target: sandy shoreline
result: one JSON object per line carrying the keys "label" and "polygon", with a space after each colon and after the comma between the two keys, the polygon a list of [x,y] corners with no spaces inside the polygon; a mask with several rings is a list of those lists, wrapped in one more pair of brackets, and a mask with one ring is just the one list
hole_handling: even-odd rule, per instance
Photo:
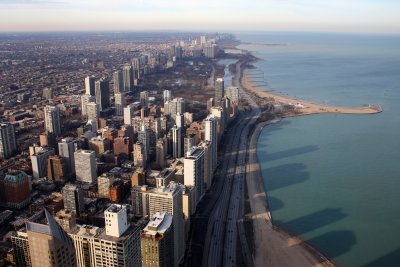
{"label": "sandy shoreline", "polygon": [[[262,122],[256,125],[250,139],[248,150],[248,161],[246,167],[246,181],[251,209],[251,214],[246,214],[253,219],[254,243],[254,266],[260,266],[285,267],[285,266],[308,267],[312,266],[317,267],[332,267],[336,265],[317,250],[296,236],[292,236],[282,229],[273,225],[271,216],[268,205],[267,188],[265,190],[261,170],[257,156],[257,142],[262,129],[269,125],[280,121],[280,119],[275,120]],[[269,92],[265,92],[252,81],[250,76],[245,74],[244,69],[242,73],[240,87],[250,93],[250,95],[255,94],[257,98],[266,98],[280,104],[285,105],[292,104],[305,106],[286,116],[298,116],[325,113],[364,114],[373,114],[382,112],[382,109],[378,106],[359,107],[353,108],[329,106],[314,103],[279,95]]]}
{"label": "sandy shoreline", "polygon": [[251,216],[253,221],[255,250],[254,261],[254,266],[291,267],[289,266],[304,267],[308,267],[312,266],[319,267],[335,266],[329,260],[316,250],[298,238],[290,235],[272,224],[271,216],[267,206],[267,194],[264,190],[262,176],[257,157],[256,148],[259,135],[264,126],[277,122],[278,121],[270,121],[258,124],[255,128],[250,140],[250,144],[248,154],[248,162],[246,168],[246,179],[251,209]]}
{"label": "sandy shoreline", "polygon": [[242,81],[242,87],[262,98],[272,99],[276,102],[278,102],[284,105],[290,105],[288,104],[296,105],[301,108],[295,110],[299,113],[295,115],[304,115],[324,113],[331,113],[354,114],[373,114],[382,112],[381,107],[376,105],[371,105],[364,107],[340,107],[324,105],[307,101],[302,100],[280,95],[275,93],[268,92],[263,90],[254,83],[249,75],[243,72]]}

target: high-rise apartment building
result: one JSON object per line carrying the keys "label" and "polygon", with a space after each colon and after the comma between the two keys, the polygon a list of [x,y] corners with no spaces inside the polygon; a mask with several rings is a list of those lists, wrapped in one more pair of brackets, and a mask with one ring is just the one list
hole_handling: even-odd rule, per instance
{"label": "high-rise apartment building", "polygon": [[93,77],[87,76],[85,79],[85,91],[86,95],[95,96],[95,77]]}
{"label": "high-rise apartment building", "polygon": [[129,105],[127,106],[123,109],[124,123],[126,125],[132,125],[132,118],[134,117],[134,113],[135,111],[133,105]]}
{"label": "high-rise apartment building", "polygon": [[72,211],[79,216],[82,211],[84,211],[84,205],[83,192],[81,188],[76,185],[72,184],[66,184],[62,189],[64,208],[66,210]]}
{"label": "high-rise apartment building", "polygon": [[184,238],[184,224],[182,204],[182,189],[180,185],[174,182],[170,182],[167,186],[151,189],[149,189],[145,186],[139,187],[137,186],[132,188],[132,207],[134,212],[138,215],[149,215],[150,217],[154,216],[157,212],[165,212],[173,217],[174,247],[174,266],[179,266],[179,262],[183,259],[185,247]]}
{"label": "high-rise apartment building", "polygon": [[224,90],[225,97],[226,96],[236,105],[240,104],[239,103],[239,89],[238,87],[230,86]]}
{"label": "high-rise apartment building", "polygon": [[141,236],[141,255],[142,267],[151,267],[155,266],[166,267],[173,266],[174,262],[174,257],[173,249],[174,245],[173,234],[173,224],[172,226],[173,217],[165,212],[156,212],[151,218],[149,223],[147,225],[143,230]]}
{"label": "high-rise apartment building", "polygon": [[87,116],[87,104],[90,102],[94,102],[94,104],[96,100],[95,96],[88,95],[84,94],[85,95],[81,95],[81,112],[82,116]]}
{"label": "high-rise apartment building", "polygon": [[99,111],[102,111],[110,107],[110,103],[109,84],[109,80],[103,77],[99,80],[95,82],[95,90],[96,104],[100,105],[99,106]]}
{"label": "high-rise apartment building", "polygon": [[124,84],[123,75],[122,71],[118,70],[113,73],[114,92],[114,94],[119,94],[124,92]]}
{"label": "high-rise apartment building", "polygon": [[164,104],[168,101],[172,100],[172,95],[170,90],[164,90],[163,93],[163,100],[164,100],[163,102]]}
{"label": "high-rise apartment building", "polygon": [[67,167],[67,163],[65,159],[58,155],[53,155],[48,157],[47,170],[47,176],[48,180],[53,181],[64,182],[68,179],[69,175]]}
{"label": "high-rise apartment building", "polygon": [[35,178],[42,178],[47,176],[47,170],[48,172],[47,166],[49,157],[54,155],[54,149],[49,147],[45,147],[43,148],[39,148],[35,153],[31,155],[31,159],[33,176]]}
{"label": "high-rise apartment building", "polygon": [[172,154],[173,158],[178,158],[182,157],[182,137],[181,128],[175,125],[171,128],[172,134]]}
{"label": "high-rise apartment building", "polygon": [[189,134],[188,136],[184,138],[184,152],[183,150],[184,157],[190,151],[192,147],[197,146],[198,142],[198,139],[196,134]]}
{"label": "high-rise apartment building", "polygon": [[44,110],[45,122],[45,127],[46,131],[55,135],[58,136],[61,134],[61,126],[59,110],[57,107],[53,106],[45,106]]}
{"label": "high-rise apartment building", "polygon": [[124,92],[129,92],[132,90],[133,90],[134,81],[133,78],[133,70],[131,65],[130,64],[126,64],[123,68],[123,76]]}
{"label": "high-rise apartment building", "polygon": [[115,115],[119,116],[123,116],[124,114],[125,101],[125,97],[123,93],[117,93],[113,96],[115,96]]}
{"label": "high-rise apartment building", "polygon": [[214,116],[210,115],[204,120],[205,128],[205,136],[204,140],[207,141],[211,142],[212,154],[211,164],[213,172],[216,168],[217,164],[217,151],[218,145],[217,124],[217,120]]}
{"label": "high-rise apartment building", "polygon": [[63,138],[58,144],[58,150],[59,154],[65,161],[67,165],[67,169],[68,173],[67,172],[67,177],[72,177],[75,173],[74,154],[75,149],[75,145],[73,139],[74,138],[68,137],[67,138]]}
{"label": "high-rise apartment building", "polygon": [[217,78],[214,85],[215,93],[215,101],[220,101],[224,96],[224,79],[222,78]]}
{"label": "high-rise apartment building", "polygon": [[133,146],[133,157],[132,155],[134,166],[146,168],[147,159],[147,155],[145,151],[144,145],[140,142],[136,142]]}
{"label": "high-rise apartment building", "polygon": [[7,159],[12,156],[17,152],[17,146],[16,142],[14,125],[9,123],[4,123],[0,124],[0,159]]}
{"label": "high-rise apartment building", "polygon": [[198,147],[192,147],[186,155],[184,159],[184,185],[189,186],[195,186],[196,195],[195,193],[196,205],[204,194],[204,150]]}
{"label": "high-rise apartment building", "polygon": [[109,174],[110,173],[104,173],[97,178],[98,190],[99,198],[102,198],[109,199],[110,195],[110,188],[114,182],[114,176]]}
{"label": "high-rise apartment building", "polygon": [[213,155],[211,142],[209,141],[202,141],[198,146],[204,150],[204,182],[206,186],[206,189],[209,189],[212,183],[213,179],[213,174],[214,170],[212,168],[212,155]]}
{"label": "high-rise apartment building", "polygon": [[86,150],[77,150],[74,154],[75,166],[76,176],[76,180],[79,181],[83,182],[90,183],[96,182],[97,176],[95,153],[94,151]]}

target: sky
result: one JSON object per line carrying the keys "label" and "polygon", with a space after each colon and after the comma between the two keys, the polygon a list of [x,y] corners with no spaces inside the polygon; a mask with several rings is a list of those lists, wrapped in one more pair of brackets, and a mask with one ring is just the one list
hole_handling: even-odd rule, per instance
{"label": "sky", "polygon": [[235,31],[253,30],[262,31],[347,32],[400,33],[400,0],[394,0],[0,0],[0,31],[86,31],[90,30],[103,31],[132,31],[155,30],[207,30],[220,31],[224,30]]}

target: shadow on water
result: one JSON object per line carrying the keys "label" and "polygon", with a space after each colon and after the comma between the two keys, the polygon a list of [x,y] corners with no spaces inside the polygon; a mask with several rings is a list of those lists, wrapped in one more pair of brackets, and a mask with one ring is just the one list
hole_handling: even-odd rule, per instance
{"label": "shadow on water", "polygon": [[284,202],[279,199],[275,197],[268,196],[267,201],[268,207],[271,212],[278,210],[284,207]]}
{"label": "shadow on water", "polygon": [[399,266],[400,264],[400,249],[398,249],[377,259],[363,266],[364,267],[380,267],[385,266],[389,267],[394,266]]}
{"label": "shadow on water", "polygon": [[343,219],[348,216],[339,209],[327,208],[322,210],[321,210],[305,216],[286,222],[274,220],[274,223],[285,226],[283,227],[289,229],[297,235],[303,234],[325,226]]}
{"label": "shadow on water", "polygon": [[286,150],[269,154],[266,155],[266,157],[268,161],[276,160],[284,158],[288,158],[288,157],[300,155],[313,152],[319,150],[319,146],[317,145],[306,145],[308,146],[304,146],[296,148]]}
{"label": "shadow on water", "polygon": [[290,164],[286,164],[274,167],[263,169],[262,172],[264,177],[267,177],[266,188],[267,192],[278,189],[303,182],[310,178],[309,172],[305,171],[306,167],[303,163],[290,163]]}
{"label": "shadow on water", "polygon": [[[326,253],[327,257],[333,258],[337,257],[350,251],[353,246],[358,242],[353,232],[348,230],[343,230],[339,231],[332,231],[321,235],[305,241],[315,247],[320,248],[322,252]],[[329,248],[329,253],[325,252],[328,250],[324,248]],[[381,265],[384,266],[386,265]]]}

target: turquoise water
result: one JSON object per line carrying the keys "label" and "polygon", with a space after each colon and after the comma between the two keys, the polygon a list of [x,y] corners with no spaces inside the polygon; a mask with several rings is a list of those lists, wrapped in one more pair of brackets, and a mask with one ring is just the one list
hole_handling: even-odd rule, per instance
{"label": "turquoise water", "polygon": [[286,119],[263,130],[258,143],[258,157],[265,160],[260,162],[274,223],[303,238],[342,266],[400,266],[400,36],[381,36],[326,34],[258,33],[237,35],[241,40],[259,43],[281,43],[285,46],[268,46],[257,44],[241,46],[263,59],[256,64],[257,70],[252,71],[258,77],[263,73],[266,84],[260,83],[265,89],[318,102],[346,106],[358,106],[371,103],[381,105],[385,112],[374,115],[342,115],[326,114]]}

